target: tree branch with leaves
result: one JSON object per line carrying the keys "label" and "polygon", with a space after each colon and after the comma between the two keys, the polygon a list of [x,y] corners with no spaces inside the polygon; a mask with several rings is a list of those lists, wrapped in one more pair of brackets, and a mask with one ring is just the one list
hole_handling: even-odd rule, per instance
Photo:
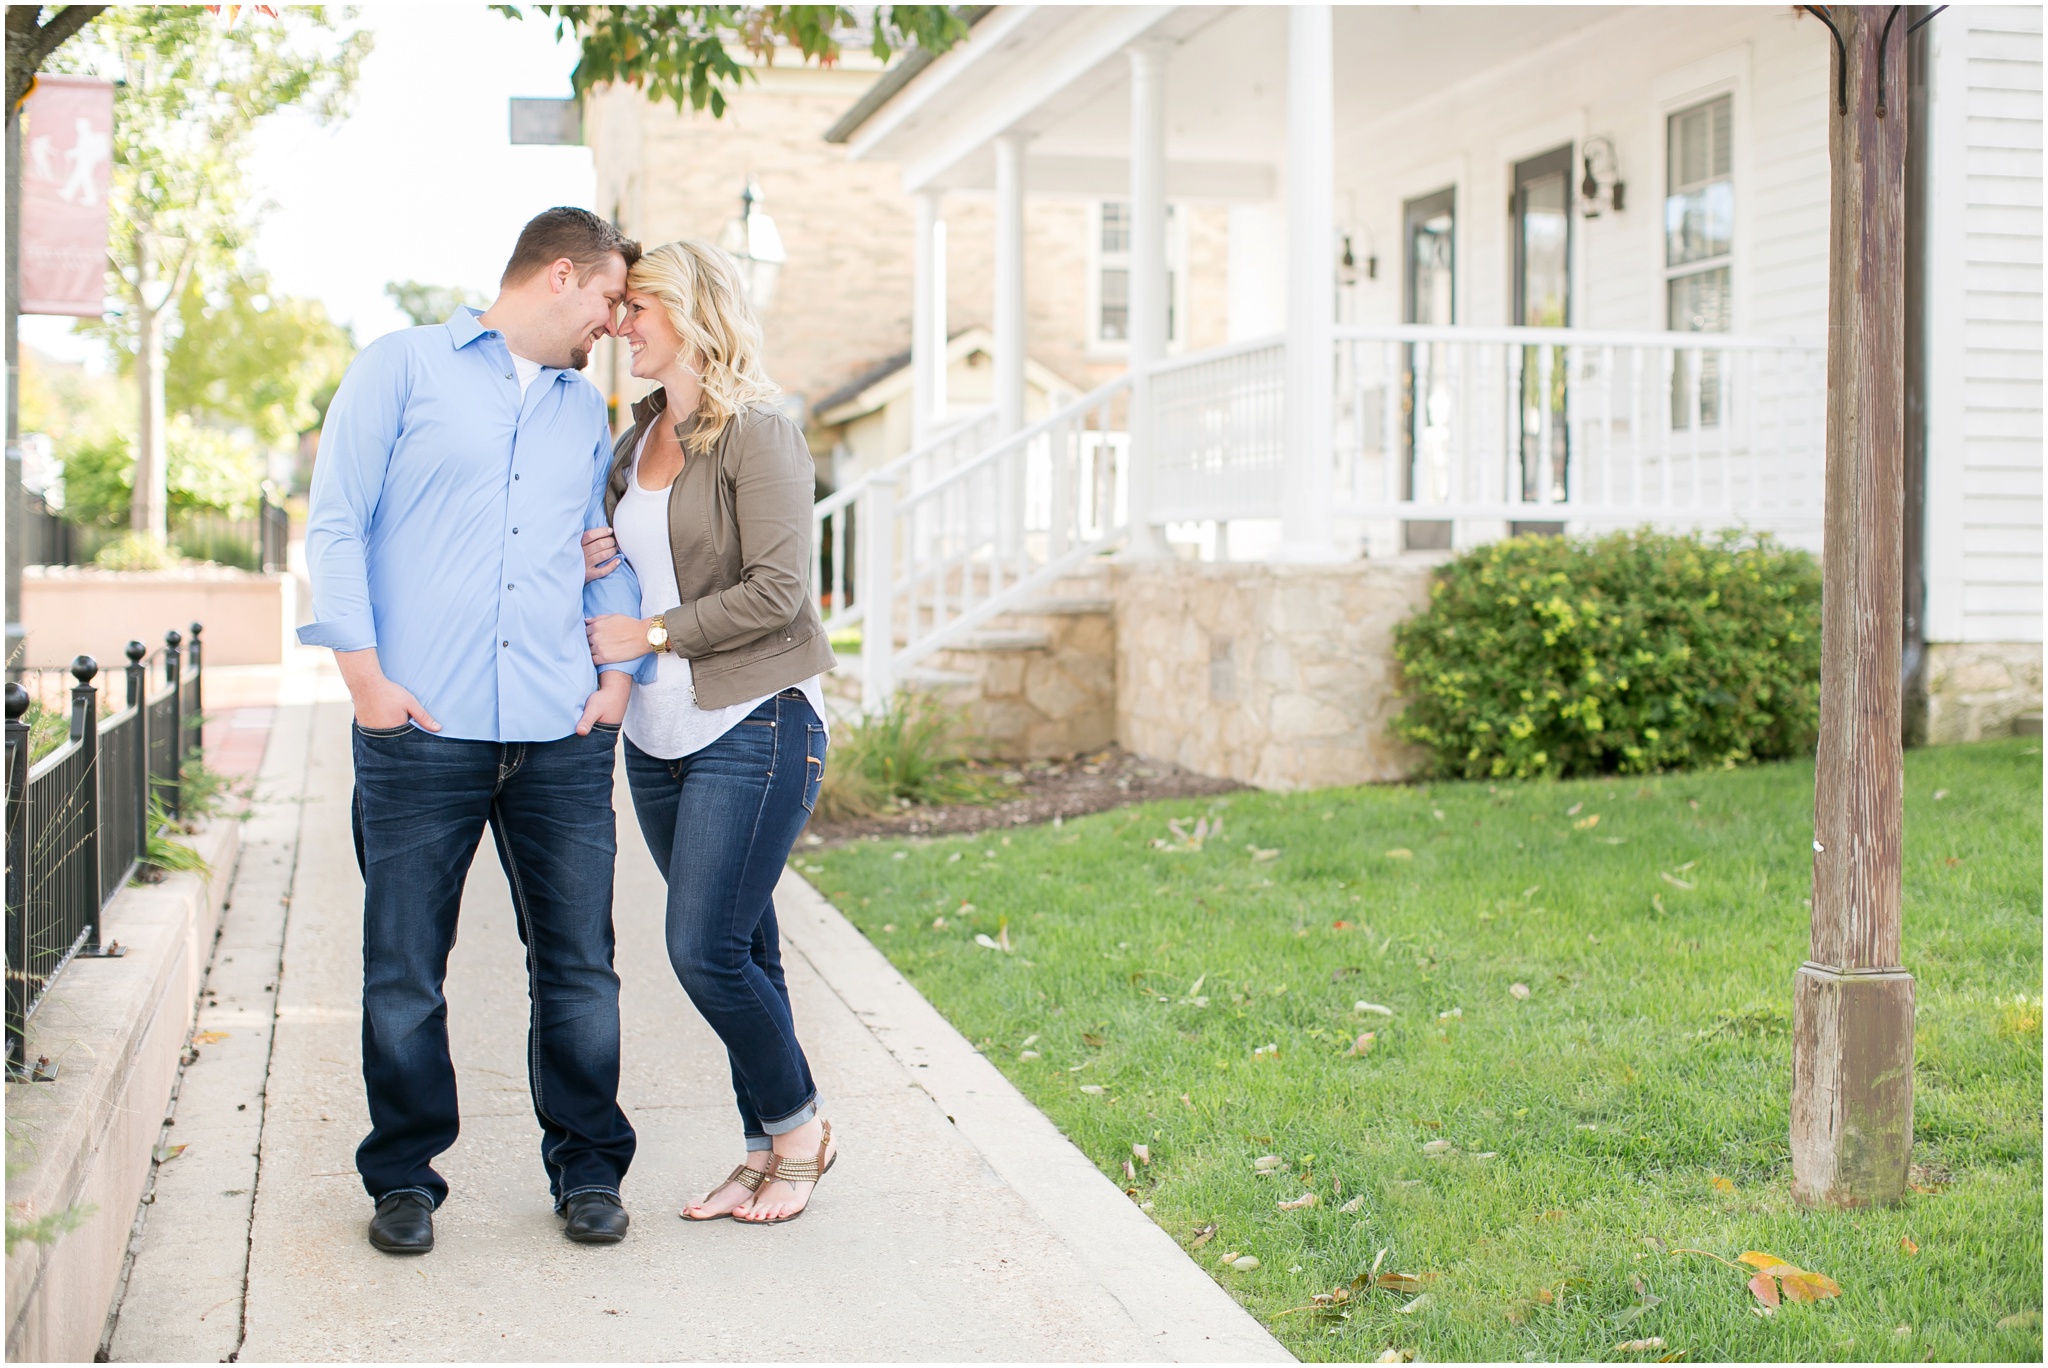
{"label": "tree branch with leaves", "polygon": [[967,35],[968,24],[957,7],[938,5],[876,6],[862,14],[848,7],[811,5],[497,5],[492,7],[511,18],[524,18],[528,9],[556,21],[557,38],[574,34],[581,48],[571,84],[579,97],[606,83],[625,83],[643,91],[651,99],[722,116],[732,93],[754,74],[735,54],[735,49],[770,65],[781,50],[794,50],[802,60],[830,67],[841,57],[846,40],[859,43],[880,62],[910,48],[941,54]]}
{"label": "tree branch with leaves", "polygon": [[195,6],[119,6],[103,10],[60,57],[65,67],[117,79],[111,212],[109,292],[121,301],[120,311],[91,328],[133,359],[139,414],[132,529],[162,541],[168,513],[165,330],[177,323],[179,303],[192,287],[226,280],[236,270],[255,223],[245,179],[254,133],[264,120],[290,107],[324,123],[343,116],[372,37],[365,31],[342,33],[322,7],[286,7],[276,18],[226,25]]}

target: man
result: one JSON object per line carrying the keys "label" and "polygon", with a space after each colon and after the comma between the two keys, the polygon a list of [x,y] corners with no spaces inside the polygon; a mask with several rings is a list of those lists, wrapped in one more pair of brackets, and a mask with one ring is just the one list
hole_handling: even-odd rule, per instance
{"label": "man", "polygon": [[627,566],[585,586],[582,532],[601,523],[610,441],[603,396],[577,373],[614,323],[639,246],[587,210],[556,207],[525,225],[488,311],[459,308],[445,324],[393,333],[368,345],[350,366],[323,424],[306,537],[316,620],[299,631],[302,643],[331,647],[355,707],[353,831],[365,885],[363,1063],[372,1129],[357,1151],[357,1167],[376,1206],[369,1242],[388,1253],[425,1253],[433,1248],[432,1214],[449,1191],[431,1161],[455,1142],[460,1122],[442,991],[466,872],[487,823],[509,883],[530,979],[529,1078],[550,1190],[571,1240],[615,1244],[629,1225],[619,1192],[636,1138],[617,1102],[619,1022],[611,904],[616,832],[611,797],[615,745],[631,682],[627,672],[594,670],[583,629],[586,615],[639,612],[639,589]]}

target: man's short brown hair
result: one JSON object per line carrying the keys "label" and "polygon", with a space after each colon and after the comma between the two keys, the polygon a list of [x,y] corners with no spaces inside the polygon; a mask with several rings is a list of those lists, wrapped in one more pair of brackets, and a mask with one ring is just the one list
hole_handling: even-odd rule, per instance
{"label": "man's short brown hair", "polygon": [[641,256],[640,244],[624,236],[617,227],[585,209],[565,206],[548,209],[531,219],[522,230],[501,278],[501,287],[510,287],[549,267],[555,261],[566,258],[576,265],[578,284],[582,284],[613,255],[620,256],[629,270]]}

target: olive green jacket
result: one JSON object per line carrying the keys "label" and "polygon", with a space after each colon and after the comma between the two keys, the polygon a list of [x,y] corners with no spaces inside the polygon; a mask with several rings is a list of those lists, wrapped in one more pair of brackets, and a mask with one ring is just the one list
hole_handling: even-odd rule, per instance
{"label": "olive green jacket", "polygon": [[[708,456],[688,455],[667,499],[670,541],[681,604],[661,614],[669,634],[667,649],[689,660],[697,704],[709,710],[775,693],[832,669],[836,665],[809,586],[816,468],[802,433],[786,416],[760,405],[731,420]],[[658,389],[633,406],[634,423],[617,440],[608,481],[605,513],[609,522],[627,488],[642,426],[666,409],[666,390]],[[677,425],[679,438],[694,424]]]}

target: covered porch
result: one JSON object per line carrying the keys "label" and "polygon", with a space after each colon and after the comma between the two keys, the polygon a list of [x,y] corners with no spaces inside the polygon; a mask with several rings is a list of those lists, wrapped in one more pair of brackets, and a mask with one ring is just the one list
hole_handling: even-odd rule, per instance
{"label": "covered porch", "polygon": [[[998,444],[1023,434],[1027,198],[1094,195],[1126,206],[1128,314],[1125,375],[1017,443],[1017,471],[996,481],[1024,524],[989,542],[1078,544],[1113,522],[1129,554],[1320,562],[1452,549],[1518,530],[1586,530],[1638,524],[1757,528],[1818,548],[1825,264],[1824,141],[1824,35],[1777,11],[1574,7],[1421,9],[1310,7],[999,7],[947,56],[883,80],[831,133],[854,157],[897,163],[918,205],[914,448],[971,446],[994,467],[1009,459],[942,429],[943,253],[948,198],[994,197],[994,407],[981,431]],[[1193,353],[1169,343],[1171,312],[1188,305],[1171,277],[1171,204],[1226,205],[1229,215],[1227,344]],[[1696,146],[1666,147],[1674,111],[1698,108]],[[1680,182],[1666,154],[1700,162],[1699,186]],[[1060,507],[1089,522],[1054,531],[1047,522]],[[1729,208],[1728,184],[1743,184],[1744,216]],[[1769,204],[1769,233],[1747,211]]]}

